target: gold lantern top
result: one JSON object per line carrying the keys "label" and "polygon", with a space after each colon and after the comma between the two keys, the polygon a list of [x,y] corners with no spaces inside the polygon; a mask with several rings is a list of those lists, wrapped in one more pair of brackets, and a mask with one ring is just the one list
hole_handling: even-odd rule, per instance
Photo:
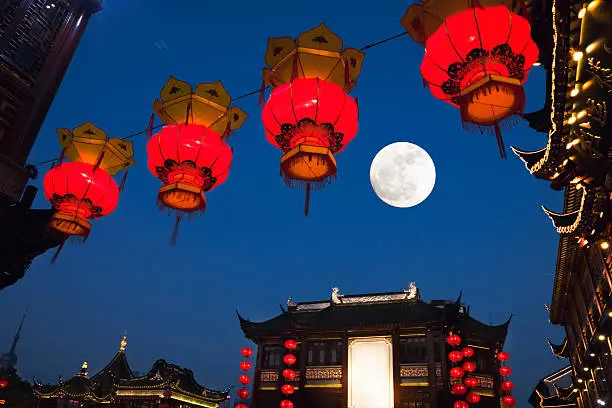
{"label": "gold lantern top", "polygon": [[353,48],[343,48],[343,41],[323,24],[301,34],[296,40],[290,37],[269,38],[264,62],[269,66],[263,69],[263,81],[272,88],[288,83],[297,78],[317,78],[334,83],[344,88],[348,92],[353,88],[360,73],[365,53]]}
{"label": "gold lantern top", "polygon": [[63,156],[69,160],[87,163],[98,166],[112,175],[113,175],[135,164],[133,146],[132,142],[117,138],[109,138],[104,131],[89,121],[71,130],[64,128],[57,129],[58,138],[63,150]]}
{"label": "gold lantern top", "polygon": [[515,7],[512,6],[513,0],[421,0],[421,4],[415,3],[410,6],[403,17],[400,22],[410,36],[416,43],[425,44],[426,40],[438,29],[445,19],[459,13],[472,7],[476,4],[486,7],[504,5],[514,12],[519,12],[521,1],[515,1]]}
{"label": "gold lantern top", "polygon": [[193,124],[202,125],[213,130],[223,136],[228,136],[230,132],[240,128],[248,115],[238,107],[230,106],[232,99],[220,81],[208,83],[200,83],[194,89],[186,82],[170,77],[160,92],[160,100],[154,100],[153,109],[165,125],[184,124]]}

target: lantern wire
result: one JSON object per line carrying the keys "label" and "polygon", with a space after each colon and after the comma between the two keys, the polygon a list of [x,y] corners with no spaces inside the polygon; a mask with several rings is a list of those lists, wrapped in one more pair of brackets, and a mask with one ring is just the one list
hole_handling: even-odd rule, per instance
{"label": "lantern wire", "polygon": [[[409,33],[405,31],[403,32],[381,40],[367,44],[359,49],[362,52],[391,41],[404,36]],[[124,140],[128,140],[165,126],[165,124],[155,126],[127,135],[118,139]],[[259,87],[251,91],[238,96],[234,98],[232,98],[232,102],[246,98],[255,95],[260,94],[263,88]],[[52,159],[39,162],[32,164],[35,166],[39,166],[54,163],[59,158],[54,158]],[[267,85],[264,89],[268,89]]]}

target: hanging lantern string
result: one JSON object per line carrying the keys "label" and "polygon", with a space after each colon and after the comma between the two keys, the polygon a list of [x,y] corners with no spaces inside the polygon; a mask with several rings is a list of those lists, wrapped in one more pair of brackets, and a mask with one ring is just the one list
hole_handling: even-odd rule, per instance
{"label": "hanging lantern string", "polygon": [[[370,43],[358,49],[362,52],[404,36],[409,33],[405,31],[403,32],[384,39]],[[160,124],[162,125],[153,126],[135,133],[130,134],[118,139],[124,140],[128,140],[147,133],[165,126],[165,124]],[[232,103],[233,102],[247,98],[251,96],[260,94],[262,90],[261,86],[256,89],[238,96],[232,99]],[[38,162],[32,165],[37,166],[49,165],[57,161],[59,159],[57,158],[47,160]],[[266,85],[263,89],[264,90],[269,88]]]}

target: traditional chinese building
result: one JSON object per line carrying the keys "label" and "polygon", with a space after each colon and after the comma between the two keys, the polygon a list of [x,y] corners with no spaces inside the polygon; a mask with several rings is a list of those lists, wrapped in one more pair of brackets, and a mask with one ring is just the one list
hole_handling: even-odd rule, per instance
{"label": "traditional chinese building", "polygon": [[2,0],[0,6],[0,246],[4,249],[0,256],[0,290],[12,284],[22,277],[34,257],[59,244],[61,240],[47,234],[45,228],[51,215],[51,210],[30,210],[36,191],[34,187],[23,193],[29,178],[36,176],[36,168],[26,165],[27,158],[83,33],[91,16],[101,9],[101,0]]}
{"label": "traditional chinese building", "polygon": [[[241,327],[246,337],[258,344],[253,391],[253,408],[278,407],[283,397],[281,391],[284,348],[283,343],[289,339],[297,341],[296,362],[292,367],[297,374],[292,383],[296,390],[291,399],[297,408],[338,408],[342,407],[371,408],[360,399],[363,393],[376,394],[380,399],[376,408],[432,408],[452,406],[449,372],[451,367],[447,357],[450,350],[445,340],[451,330],[460,334],[466,344],[475,349],[479,387],[475,390],[482,396],[479,408],[500,407],[498,363],[494,355],[503,348],[510,320],[499,326],[486,325],[470,316],[469,309],[461,301],[461,295],[456,301],[442,300],[423,301],[412,284],[410,290],[401,292],[355,295],[341,295],[335,287],[330,299],[310,302],[294,302],[290,299],[279,315],[260,323],[252,322],[238,315]],[[371,365],[368,361],[384,362],[382,365]]]}
{"label": "traditional chinese building", "polygon": [[[551,349],[559,358],[569,358],[573,396],[561,387],[552,388],[539,385],[536,391],[544,399],[531,398],[535,406],[566,406],[593,407],[612,404],[610,393],[607,385],[612,377],[609,356],[612,349],[609,339],[612,313],[611,295],[612,291],[610,240],[610,201],[612,189],[612,130],[608,113],[612,95],[612,44],[611,40],[612,6],[610,1],[598,0],[587,2],[572,0],[535,0],[529,6],[533,37],[540,49],[540,62],[547,72],[547,97],[545,106],[539,111],[525,115],[532,128],[548,135],[548,144],[538,151],[528,152],[514,149],[531,173],[538,178],[548,181],[553,189],[564,190],[564,206],[561,212],[546,211],[560,235],[549,322],[565,327],[566,338]],[[562,400],[567,405],[550,405],[555,398]]]}
{"label": "traditional chinese building", "polygon": [[166,401],[170,406],[183,408],[194,407],[216,408],[228,398],[228,391],[215,391],[207,388],[196,381],[192,371],[161,360],[156,361],[146,375],[136,376],[129,366],[125,351],[128,339],[124,336],[119,350],[108,364],[98,373],[90,377],[88,371],[88,363],[84,362],[77,375],[65,381],[61,379],[57,384],[51,385],[34,384],[34,391],[38,400],[37,407],[42,408],[46,407],[51,408],[75,406],[84,407],[114,406],[118,407],[157,408],[162,401]]}

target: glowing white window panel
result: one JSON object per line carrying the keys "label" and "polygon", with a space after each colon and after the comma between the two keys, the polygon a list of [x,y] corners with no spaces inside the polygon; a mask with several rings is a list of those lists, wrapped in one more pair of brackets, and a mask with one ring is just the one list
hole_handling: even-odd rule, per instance
{"label": "glowing white window panel", "polygon": [[358,338],[350,339],[348,353],[348,408],[393,408],[394,403],[393,386],[393,367],[392,346],[390,338],[374,337],[370,338]]}

